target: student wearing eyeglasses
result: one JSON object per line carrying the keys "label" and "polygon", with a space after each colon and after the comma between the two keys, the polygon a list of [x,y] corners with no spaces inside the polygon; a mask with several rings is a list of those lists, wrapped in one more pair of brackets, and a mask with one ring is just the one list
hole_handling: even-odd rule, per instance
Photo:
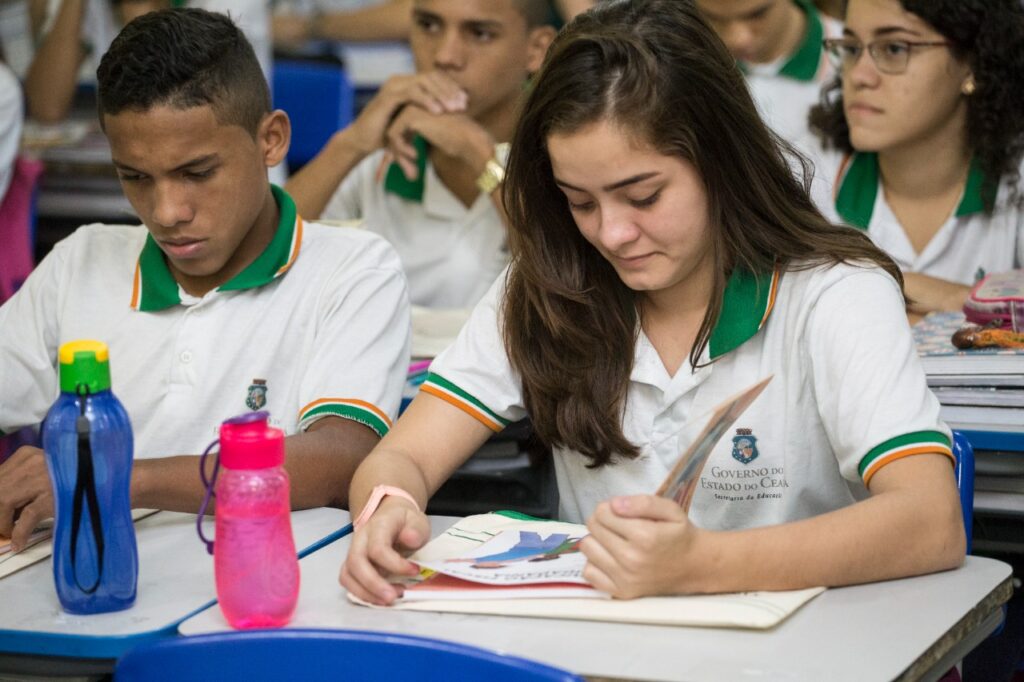
{"label": "student wearing eyeglasses", "polygon": [[1019,174],[1024,140],[1024,12],[1020,0],[848,0],[843,37],[824,41],[839,74],[810,118],[825,147],[818,167],[817,203],[826,216],[864,230],[897,262],[904,274],[910,320],[933,311],[960,310],[975,280],[987,273],[1012,269],[1024,265],[1024,205]]}

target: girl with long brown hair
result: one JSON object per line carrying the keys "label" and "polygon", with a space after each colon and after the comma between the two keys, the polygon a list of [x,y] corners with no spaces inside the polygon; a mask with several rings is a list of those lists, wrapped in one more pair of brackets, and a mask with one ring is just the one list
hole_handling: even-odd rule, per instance
{"label": "girl with long brown hair", "polygon": [[[528,97],[513,143],[505,189],[512,261],[450,349],[436,359],[422,393],[355,474],[349,500],[361,514],[340,582],[355,594],[373,603],[391,603],[402,591],[385,576],[416,572],[402,554],[428,540],[425,501],[490,435],[508,422],[529,415],[537,435],[552,448],[564,520],[586,521],[591,533],[582,543],[588,580],[616,597],[847,584],[929,572],[955,566],[963,559],[964,537],[951,461],[949,429],[938,420],[938,403],[928,391],[905,320],[899,270],[862,233],[824,221],[758,115],[732,58],[691,5],[680,0],[634,0],[605,4],[577,18],[558,37]],[[688,511],[651,494],[717,402],[770,373],[775,378],[710,455]]]}

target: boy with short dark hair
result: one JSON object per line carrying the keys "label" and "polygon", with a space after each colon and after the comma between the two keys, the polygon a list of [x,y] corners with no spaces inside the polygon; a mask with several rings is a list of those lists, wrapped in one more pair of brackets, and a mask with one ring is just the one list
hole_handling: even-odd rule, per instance
{"label": "boy with short dark hair", "polygon": [[[125,194],[146,227],[90,224],[56,246],[15,297],[0,309],[0,431],[40,422],[57,393],[56,355],[59,344],[79,338],[103,339],[110,347],[113,389],[128,409],[135,435],[132,505],[194,512],[203,496],[195,455],[215,437],[218,423],[243,411],[266,409],[284,433],[294,508],[345,504],[348,479],[355,466],[387,430],[399,404],[409,343],[407,293],[398,258],[383,240],[368,233],[302,222],[289,195],[267,181],[267,169],[285,157],[291,132],[286,114],[271,110],[268,89],[251,46],[226,16],[193,9],[154,12],[132,21],[115,40],[98,68],[99,114]],[[54,512],[43,452],[25,446],[0,467],[0,531],[20,546],[37,523]]]}
{"label": "boy with short dark hair", "polygon": [[434,308],[466,308],[476,303],[507,264],[504,226],[499,207],[507,144],[516,125],[518,105],[529,76],[539,68],[556,31],[546,23],[551,8],[548,0],[414,0],[410,41],[417,74],[391,77],[351,125],[335,134],[318,156],[287,183],[303,213],[327,219],[362,219],[368,229],[384,236],[396,247],[405,268],[413,303]]}

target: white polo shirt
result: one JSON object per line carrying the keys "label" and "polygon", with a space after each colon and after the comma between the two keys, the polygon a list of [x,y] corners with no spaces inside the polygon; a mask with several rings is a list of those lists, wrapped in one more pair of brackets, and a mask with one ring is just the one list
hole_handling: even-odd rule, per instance
{"label": "white polo shirt", "polygon": [[84,338],[100,339],[109,345],[113,390],[128,410],[135,435],[136,458],[200,453],[216,435],[220,421],[254,409],[270,410],[272,422],[290,436],[329,414],[357,421],[383,437],[398,410],[409,356],[409,309],[405,282],[397,256],[384,240],[360,230],[345,230],[301,221],[288,194],[273,187],[282,215],[276,234],[264,252],[235,278],[198,299],[185,293],[172,278],[161,251],[143,226],[88,225],[59,243],[0,312],[0,430],[8,431],[40,422],[58,393],[57,350],[66,341]]}
{"label": "white polo shirt", "polygon": [[831,151],[821,153],[812,195],[819,208],[828,219],[866,230],[876,245],[890,255],[904,272],[915,272],[966,285],[972,285],[986,273],[1002,272],[1024,266],[1024,206],[1013,198],[1015,186],[1008,182],[1000,183],[991,212],[985,212],[984,177],[977,165],[972,165],[964,191],[955,209],[921,252],[917,252],[886,200],[880,177],[877,155],[873,153],[848,154]]}
{"label": "white polo shirt", "polygon": [[794,52],[788,56],[768,64],[741,63],[752,96],[766,123],[781,137],[799,147],[808,139],[808,118],[810,108],[819,102],[821,89],[834,76],[834,71],[823,50],[822,42],[825,37],[840,37],[842,30],[840,22],[821,15],[812,3],[801,0],[793,0],[807,16],[807,30],[803,39]]}
{"label": "white polo shirt", "polygon": [[[873,267],[833,266],[759,276],[737,272],[729,280],[720,317],[701,362],[715,361],[693,372],[687,362],[671,377],[643,333],[637,341],[623,420],[624,435],[640,448],[640,457],[592,470],[581,454],[556,447],[554,453],[562,520],[584,522],[600,502],[615,495],[654,493],[678,457],[702,429],[711,410],[723,400],[770,374],[775,377],[717,445],[704,466],[689,514],[698,526],[714,529],[738,529],[794,521],[838,509],[868,496],[867,483],[880,468],[900,457],[935,451],[950,456],[950,430],[939,419],[939,403],[928,389],[905,316],[901,291],[888,275]],[[435,360],[422,390],[457,406],[494,430],[525,416],[521,384],[505,355],[496,312],[504,287],[504,277],[480,304],[453,346]]]}
{"label": "white polo shirt", "polygon": [[414,304],[434,308],[468,308],[476,304],[508,263],[505,228],[491,197],[481,192],[469,209],[443,184],[429,160],[425,143],[417,139],[420,155],[419,181],[409,182],[395,163],[385,166],[384,151],[378,151],[365,159],[351,171],[332,196],[321,217],[325,219],[364,219],[366,228],[385,237],[397,250],[409,281],[411,299]]}

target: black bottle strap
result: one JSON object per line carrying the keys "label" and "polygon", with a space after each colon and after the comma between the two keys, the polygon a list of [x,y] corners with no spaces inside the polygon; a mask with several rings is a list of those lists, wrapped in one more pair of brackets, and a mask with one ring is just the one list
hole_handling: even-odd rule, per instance
{"label": "black bottle strap", "polygon": [[[102,579],[104,568],[104,538],[101,515],[95,481],[90,436],[90,422],[85,415],[86,401],[90,390],[85,386],[78,386],[80,413],[76,420],[77,442],[77,473],[72,504],[72,523],[70,543],[72,576],[78,588],[86,594],[94,594],[98,588]],[[92,531],[93,539],[97,552],[97,576],[95,582],[89,587],[82,586],[78,576],[77,561],[77,547],[82,521],[83,503],[87,504]]]}

